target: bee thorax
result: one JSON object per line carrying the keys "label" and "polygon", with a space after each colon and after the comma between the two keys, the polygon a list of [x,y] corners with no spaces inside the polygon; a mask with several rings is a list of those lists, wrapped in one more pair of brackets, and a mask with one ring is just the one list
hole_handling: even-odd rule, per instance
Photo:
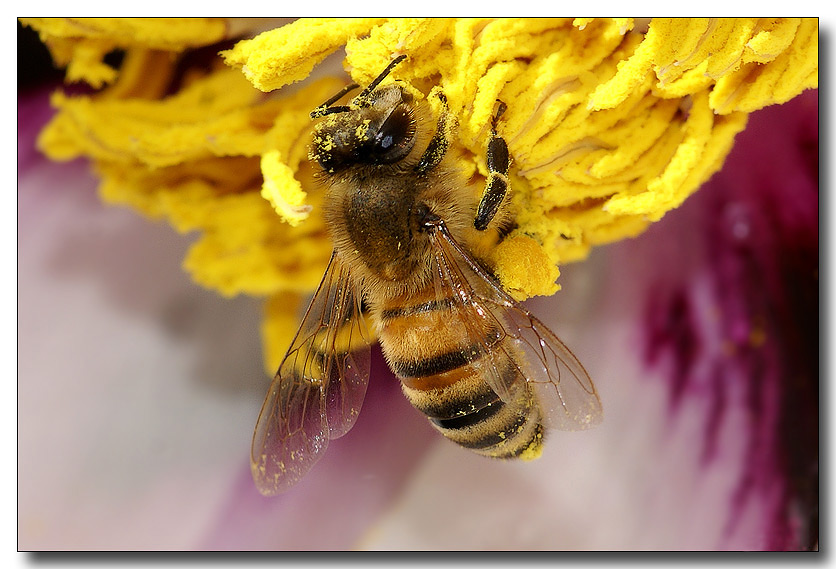
{"label": "bee thorax", "polygon": [[357,251],[362,262],[375,276],[386,281],[407,281],[422,263],[428,243],[425,235],[419,230],[423,210],[417,205],[413,193],[403,187],[381,181],[374,184],[360,184],[345,197],[338,221],[344,228],[349,242],[345,244],[353,251]]}

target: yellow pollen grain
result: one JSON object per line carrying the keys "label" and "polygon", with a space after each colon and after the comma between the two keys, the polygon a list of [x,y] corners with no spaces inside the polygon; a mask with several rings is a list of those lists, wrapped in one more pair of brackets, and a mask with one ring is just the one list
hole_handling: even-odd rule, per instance
{"label": "yellow pollen grain", "polygon": [[519,458],[524,461],[531,461],[541,457],[543,450],[543,437],[542,432],[538,432],[530,444],[519,454]]}
{"label": "yellow pollen grain", "polygon": [[360,124],[356,127],[355,132],[355,137],[359,140],[364,140],[369,130],[370,120],[366,119]]}

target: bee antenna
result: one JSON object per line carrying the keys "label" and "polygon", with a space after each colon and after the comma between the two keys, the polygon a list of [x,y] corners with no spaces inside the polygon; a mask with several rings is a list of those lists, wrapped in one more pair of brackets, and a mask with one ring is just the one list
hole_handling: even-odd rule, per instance
{"label": "bee antenna", "polygon": [[368,104],[367,100],[369,96],[374,90],[390,73],[395,66],[404,60],[408,56],[405,54],[401,54],[391,61],[383,71],[359,94],[355,97],[354,102],[360,106],[364,106]]}
{"label": "bee antenna", "polygon": [[355,82],[351,84],[347,85],[337,93],[310,113],[311,118],[314,119],[331,114],[341,112],[345,112],[349,110],[349,106],[342,106],[332,107],[333,104],[347,93],[359,87]]}

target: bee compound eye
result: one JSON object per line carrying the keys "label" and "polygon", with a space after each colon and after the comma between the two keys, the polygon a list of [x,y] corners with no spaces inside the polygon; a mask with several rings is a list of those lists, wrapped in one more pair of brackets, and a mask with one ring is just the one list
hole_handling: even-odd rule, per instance
{"label": "bee compound eye", "polygon": [[415,136],[415,122],[411,112],[405,105],[399,105],[389,115],[381,125],[374,137],[374,161],[378,163],[391,163],[399,160],[408,154],[414,144]]}

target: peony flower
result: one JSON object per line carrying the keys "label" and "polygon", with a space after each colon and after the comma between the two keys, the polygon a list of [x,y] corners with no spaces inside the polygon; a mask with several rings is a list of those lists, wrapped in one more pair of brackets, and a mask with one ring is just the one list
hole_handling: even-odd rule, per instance
{"label": "peony flower", "polygon": [[[496,97],[510,102],[502,128],[512,154],[517,230],[496,249],[491,260],[505,287],[519,298],[555,292],[558,263],[587,258],[594,247],[644,233],[638,240],[596,249],[584,264],[565,265],[560,295],[532,305],[573,346],[596,380],[606,409],[605,425],[595,431],[554,435],[543,458],[531,464],[488,463],[436,438],[403,399],[379,357],[360,421],[292,493],[269,502],[255,493],[242,462],[247,449],[231,450],[229,430],[206,427],[185,403],[166,417],[169,428],[188,417],[198,443],[160,447],[179,456],[167,478],[134,468],[116,468],[117,476],[75,468],[72,484],[84,488],[93,508],[80,517],[79,532],[62,535],[53,523],[78,510],[81,499],[51,486],[35,448],[98,449],[98,460],[136,457],[115,434],[81,444],[72,438],[99,432],[85,425],[50,440],[48,432],[21,423],[21,473],[38,472],[21,495],[21,548],[163,548],[706,549],[795,549],[817,545],[815,448],[791,448],[777,433],[797,432],[802,440],[814,440],[817,426],[810,330],[803,320],[818,310],[815,295],[817,186],[798,161],[811,156],[809,94],[792,103],[795,131],[776,129],[775,145],[800,160],[769,160],[774,176],[746,180],[752,157],[744,156],[739,170],[722,170],[698,196],[685,200],[720,168],[751,112],[817,86],[817,25],[815,20],[632,20],[386,21],[356,19],[345,22],[301,20],[233,44],[217,60],[218,42],[235,34],[215,21],[32,21],[59,62],[72,62],[72,77],[110,85],[92,96],[53,95],[58,112],[40,136],[39,146],[57,161],[85,156],[93,164],[104,201],[126,204],[183,232],[200,232],[183,261],[194,282],[224,294],[265,297],[262,331],[266,366],[271,375],[294,333],[299,303],[317,283],[330,252],[306,155],[311,109],[340,89],[333,77],[291,86],[342,45],[353,80],[367,83],[399,51],[409,55],[396,74],[424,97],[441,87],[459,124],[454,146],[472,179],[484,178],[485,129]],[[149,366],[131,366],[120,373],[137,395],[181,389],[168,381],[148,382]],[[21,408],[32,409],[58,373],[38,362],[26,375],[40,381],[21,391]],[[121,511],[108,495],[132,513],[133,528],[107,527],[108,513]],[[162,413],[160,406],[135,406],[129,390],[115,399],[130,413]],[[125,53],[119,72],[108,73],[101,57],[116,47]],[[31,346],[49,319],[41,312],[38,326],[21,332],[21,346]],[[37,209],[21,191],[21,232]],[[168,506],[179,531],[153,526]],[[798,291],[785,283],[788,267],[798,270]],[[217,450],[200,435],[226,432]],[[49,392],[54,410],[73,393]],[[137,478],[150,501],[129,495]],[[182,283],[171,286],[174,298],[192,297]],[[90,184],[76,166],[69,178]],[[765,189],[759,181],[789,180]],[[118,246],[113,259],[131,259]],[[137,293],[133,277],[123,290]],[[252,312],[253,303],[233,300]]]}

